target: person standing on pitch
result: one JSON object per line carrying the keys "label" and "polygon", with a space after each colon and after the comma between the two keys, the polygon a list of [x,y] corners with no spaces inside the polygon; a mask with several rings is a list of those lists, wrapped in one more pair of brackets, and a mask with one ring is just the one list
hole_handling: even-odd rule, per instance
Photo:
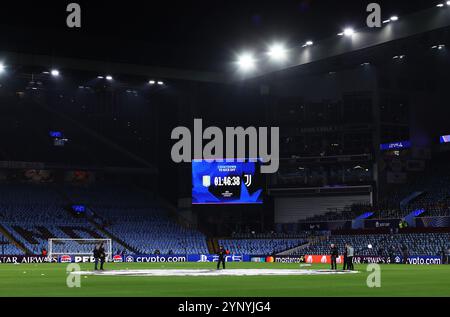
{"label": "person standing on pitch", "polygon": [[347,252],[347,266],[348,270],[354,270],[353,264],[354,248],[349,244],[348,243]]}
{"label": "person standing on pitch", "polygon": [[333,270],[337,270],[337,257],[339,256],[338,253],[338,248],[333,244],[331,244],[330,254],[331,256],[331,269]]}
{"label": "person standing on pitch", "polygon": [[225,264],[226,252],[222,245],[220,247],[218,253],[217,253],[219,257],[218,259],[217,266],[217,270],[221,269],[220,268],[220,266],[221,262],[224,270],[225,268]]}
{"label": "person standing on pitch", "polygon": [[347,270],[348,268],[348,251],[347,253],[348,244],[346,243],[344,247],[343,262],[343,270]]}
{"label": "person standing on pitch", "polygon": [[104,243],[97,244],[93,252],[94,256],[95,264],[95,270],[98,270],[98,263],[100,259],[100,270],[104,270],[103,266],[105,261],[106,253],[105,255],[105,250],[103,244]]}

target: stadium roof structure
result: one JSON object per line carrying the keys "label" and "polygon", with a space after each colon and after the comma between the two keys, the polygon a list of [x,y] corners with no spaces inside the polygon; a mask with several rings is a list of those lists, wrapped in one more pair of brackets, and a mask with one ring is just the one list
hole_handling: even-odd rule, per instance
{"label": "stadium roof structure", "polygon": [[447,6],[442,8],[438,7],[434,7],[403,17],[394,23],[383,24],[382,28],[367,28],[356,30],[352,36],[346,37],[334,36],[310,46],[303,45],[291,49],[290,55],[297,57],[281,65],[268,62],[261,62],[258,70],[241,75],[241,79],[248,79],[260,77],[279,72],[304,66],[313,63],[341,56],[364,51],[365,52],[369,49],[374,50],[387,47],[386,45],[411,39],[424,34],[445,29],[447,32],[450,25],[450,7]]}
{"label": "stadium roof structure", "polygon": [[229,81],[229,77],[225,74],[210,72],[187,70],[124,63],[118,63],[101,61],[51,56],[47,55],[38,55],[9,52],[0,52],[0,56],[9,63],[19,65],[33,66],[47,68],[51,65],[58,65],[58,69],[71,69],[80,71],[97,72],[100,74],[108,73],[109,74],[126,74],[138,76],[143,76],[147,78],[158,78],[207,82],[225,83]]}
{"label": "stadium roof structure", "polygon": [[244,80],[261,78],[279,73],[287,74],[291,70],[305,69],[305,74],[309,73],[306,66],[315,65],[323,61],[330,61],[339,57],[351,58],[353,62],[360,63],[367,62],[367,58],[373,55],[387,55],[390,46],[394,52],[399,47],[391,47],[399,43],[405,43],[412,42],[420,36],[445,32],[444,37],[448,40],[448,31],[450,27],[450,5],[442,8],[435,7],[402,17],[394,23],[383,24],[382,28],[365,28],[356,30],[352,36],[346,37],[334,36],[307,46],[301,45],[289,49],[291,58],[283,64],[274,64],[261,58],[258,68],[254,71],[243,74],[236,72],[212,72],[160,67],[136,64],[74,58],[45,55],[19,53],[8,51],[0,52],[0,58],[8,64],[17,65],[39,67],[47,69],[53,65],[57,65],[59,69],[70,69],[79,71],[96,72],[103,74],[122,74],[138,76],[148,78],[160,78],[170,80],[183,80],[209,83],[230,84]]}

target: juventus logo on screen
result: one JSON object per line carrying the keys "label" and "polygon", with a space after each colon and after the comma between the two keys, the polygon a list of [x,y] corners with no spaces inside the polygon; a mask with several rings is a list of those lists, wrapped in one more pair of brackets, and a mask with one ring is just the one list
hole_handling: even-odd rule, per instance
{"label": "juventus logo on screen", "polygon": [[244,175],[245,181],[244,183],[246,187],[250,187],[252,183],[252,175],[250,174],[246,174]]}

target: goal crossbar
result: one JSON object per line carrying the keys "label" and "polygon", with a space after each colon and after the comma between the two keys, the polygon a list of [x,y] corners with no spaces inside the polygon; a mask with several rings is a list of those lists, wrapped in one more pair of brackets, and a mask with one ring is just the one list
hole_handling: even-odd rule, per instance
{"label": "goal crossbar", "polygon": [[[75,238],[48,238],[48,254],[49,258],[60,255],[93,255],[93,251],[95,244],[103,242],[105,245],[105,252],[108,259],[111,260],[112,258],[112,239],[108,239],[102,238],[97,239],[89,238],[91,239]],[[69,251],[68,249],[61,251],[54,248],[60,244],[67,244],[67,242],[77,242],[76,246],[69,246]],[[77,246],[84,245],[82,244],[92,245],[92,248],[85,250],[76,249]],[[70,247],[75,247],[76,248],[70,251]]]}

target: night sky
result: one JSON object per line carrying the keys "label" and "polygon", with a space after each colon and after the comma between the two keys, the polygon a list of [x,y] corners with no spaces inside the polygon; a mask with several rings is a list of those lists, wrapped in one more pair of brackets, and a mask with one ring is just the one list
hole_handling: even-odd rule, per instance
{"label": "night sky", "polygon": [[[73,1],[59,1],[4,1],[0,13],[0,50],[29,53],[83,58],[200,70],[219,71],[228,71],[237,53],[249,49],[262,52],[273,41],[281,41],[290,46],[299,45],[310,39],[317,41],[334,35],[346,26],[359,27],[364,26],[367,15],[365,11],[367,4],[374,1],[285,0],[259,1],[208,0],[110,1],[98,0],[78,1],[82,7],[82,29],[69,29],[65,24],[67,14],[65,10],[68,3]],[[426,0],[379,0],[384,18],[396,13],[400,16],[434,6],[437,2]]]}

